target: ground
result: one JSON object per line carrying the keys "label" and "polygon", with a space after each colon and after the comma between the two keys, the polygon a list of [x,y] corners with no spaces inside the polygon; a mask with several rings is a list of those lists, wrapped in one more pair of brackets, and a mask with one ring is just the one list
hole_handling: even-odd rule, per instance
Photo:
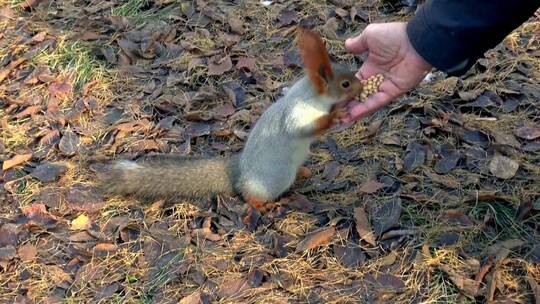
{"label": "ground", "polygon": [[94,1],[0,0],[0,8],[0,160],[0,303],[212,303],[540,303],[540,254],[540,21],[534,17],[517,29],[459,79],[436,72],[420,86],[385,109],[345,129],[324,135],[314,144],[308,164],[313,176],[297,181],[291,190],[296,196],[289,206],[259,219],[257,227],[241,222],[247,206],[237,198],[221,196],[209,200],[143,202],[132,198],[103,196],[95,184],[96,164],[117,157],[133,158],[154,153],[197,155],[228,155],[241,149],[251,126],[267,105],[273,103],[302,71],[293,38],[295,25],[302,24],[316,29],[324,38],[333,59],[355,70],[363,60],[344,51],[343,39],[361,31],[370,22],[408,19],[415,9],[378,1],[186,1],[164,0]]}

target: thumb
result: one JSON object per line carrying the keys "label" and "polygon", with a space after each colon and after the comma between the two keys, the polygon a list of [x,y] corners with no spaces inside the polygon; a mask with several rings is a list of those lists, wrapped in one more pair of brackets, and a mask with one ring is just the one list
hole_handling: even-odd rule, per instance
{"label": "thumb", "polygon": [[366,31],[364,30],[361,34],[355,37],[349,38],[345,41],[345,48],[349,51],[353,53],[359,54],[364,52],[368,50],[368,47],[366,39]]}

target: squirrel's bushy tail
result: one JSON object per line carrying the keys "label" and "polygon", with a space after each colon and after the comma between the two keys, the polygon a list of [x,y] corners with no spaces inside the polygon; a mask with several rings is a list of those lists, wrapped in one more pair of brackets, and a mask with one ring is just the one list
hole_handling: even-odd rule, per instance
{"label": "squirrel's bushy tail", "polygon": [[236,181],[238,177],[238,155],[226,158],[195,158],[162,156],[139,161],[119,160],[112,161],[98,177],[101,188],[106,194],[129,195],[145,199],[194,198],[223,193],[234,193]]}

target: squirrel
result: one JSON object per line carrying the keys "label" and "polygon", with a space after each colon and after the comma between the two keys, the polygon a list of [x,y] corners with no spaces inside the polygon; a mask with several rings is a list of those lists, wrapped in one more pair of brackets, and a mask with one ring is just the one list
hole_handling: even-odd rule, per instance
{"label": "squirrel", "polygon": [[335,63],[331,63],[324,43],[318,34],[312,30],[299,26],[297,30],[296,41],[304,67],[305,75],[300,79],[279,99],[265,110],[253,127],[242,150],[238,153],[228,157],[201,158],[185,157],[160,157],[153,159],[132,161],[128,160],[116,160],[111,163],[108,170],[101,176],[101,185],[108,194],[131,195],[151,199],[178,197],[195,198],[219,194],[239,195],[253,208],[263,214],[276,206],[276,199],[280,198],[292,185],[298,176],[309,176],[309,170],[302,165],[309,158],[311,144],[317,137],[336,124],[346,113],[345,106],[340,106],[353,99],[362,91],[362,84],[352,72]]}

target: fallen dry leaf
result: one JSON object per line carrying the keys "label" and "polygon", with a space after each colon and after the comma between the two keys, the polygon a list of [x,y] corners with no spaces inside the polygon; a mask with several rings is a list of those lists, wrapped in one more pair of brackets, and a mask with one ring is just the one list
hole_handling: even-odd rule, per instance
{"label": "fallen dry leaf", "polygon": [[10,159],[4,161],[2,167],[3,171],[5,171],[16,166],[24,163],[28,161],[32,158],[32,154],[30,153],[28,154],[20,154],[16,155]]}
{"label": "fallen dry leaf", "polygon": [[231,59],[229,56],[222,57],[224,58],[215,57],[209,60],[208,65],[208,75],[212,76],[213,75],[221,75],[228,71],[233,67]]}
{"label": "fallen dry leaf", "polygon": [[21,119],[30,116],[32,117],[41,110],[41,106],[33,105],[35,106],[30,106],[25,109],[21,112],[17,113],[15,116],[16,119]]}
{"label": "fallen dry leaf", "polygon": [[479,286],[479,282],[472,279],[466,277],[458,273],[449,267],[445,265],[440,265],[437,267],[448,275],[450,279],[466,296],[470,297],[474,297],[478,294]]}
{"label": "fallen dry leaf", "polygon": [[76,218],[73,220],[72,220],[70,229],[75,230],[84,230],[90,228],[91,223],[89,217],[83,213]]}
{"label": "fallen dry leaf", "polygon": [[72,156],[73,155],[77,152],[80,141],[77,135],[72,131],[68,129],[63,134],[58,146],[61,152],[68,156]]}
{"label": "fallen dry leaf", "polygon": [[528,140],[532,140],[536,139],[540,137],[540,128],[530,127],[523,127],[516,129],[514,132],[515,135],[521,138]]}
{"label": "fallen dry leaf", "polygon": [[115,283],[108,284],[104,286],[97,290],[94,299],[97,302],[101,302],[105,299],[112,297],[118,290],[120,286],[117,282],[113,282]]}
{"label": "fallen dry leaf", "polygon": [[238,59],[236,66],[237,69],[241,69],[244,68],[250,70],[254,70],[256,62],[256,59],[254,58],[246,57],[242,57]]}
{"label": "fallen dry leaf", "polygon": [[427,151],[426,147],[422,144],[418,142],[412,142],[407,146],[405,154],[403,158],[403,165],[406,172],[410,172],[419,167],[423,165],[426,159]]}
{"label": "fallen dry leaf", "polygon": [[0,226],[0,247],[9,246],[17,246],[18,242],[18,229],[17,225],[9,223],[7,223]]}
{"label": "fallen dry leaf", "polygon": [[75,210],[80,211],[90,212],[90,213],[99,211],[104,204],[103,198],[96,188],[88,186],[82,185],[73,185],[67,192],[65,196],[66,202],[69,207]]}
{"label": "fallen dry leaf", "polygon": [[454,168],[455,168],[460,158],[459,152],[451,147],[446,145],[443,145],[440,150],[440,159],[436,163],[434,167],[435,172],[439,174],[445,174],[449,172]]}
{"label": "fallen dry leaf", "polygon": [[385,232],[396,225],[398,222],[402,212],[401,199],[396,198],[389,201],[384,204],[373,214],[372,219],[372,223],[374,231],[377,237],[379,237]]}
{"label": "fallen dry leaf", "polygon": [[295,252],[297,253],[305,251],[320,246],[327,244],[334,236],[336,233],[336,227],[328,227],[330,228],[325,228],[308,234],[297,246]]}
{"label": "fallen dry leaf", "polygon": [[361,239],[365,240],[367,242],[372,246],[376,246],[375,236],[372,229],[367,216],[364,209],[360,207],[354,208],[354,214],[356,226],[356,229]]}
{"label": "fallen dry leaf", "polygon": [[385,186],[386,185],[375,180],[369,180],[367,181],[366,181],[360,185],[359,191],[365,193],[369,193],[369,194],[377,192],[377,191]]}
{"label": "fallen dry leaf", "polygon": [[206,293],[199,291],[197,291],[185,297],[180,300],[180,304],[210,304],[210,298]]}
{"label": "fallen dry leaf", "polygon": [[37,255],[37,250],[36,246],[29,244],[27,244],[22,246],[18,248],[18,253],[19,259],[20,257],[22,261],[30,261],[34,259]]}
{"label": "fallen dry leaf", "polygon": [[219,288],[219,294],[221,298],[232,298],[238,296],[243,292],[251,288],[250,284],[246,278],[241,277],[239,278],[234,279],[230,280],[227,280],[222,283]]}
{"label": "fallen dry leaf", "polygon": [[35,203],[28,206],[21,208],[21,215],[17,220],[18,223],[24,224],[28,227],[34,227],[34,226],[46,229],[54,228],[58,222],[58,218],[47,211],[45,205],[41,203]]}
{"label": "fallen dry leaf", "polygon": [[240,35],[242,35],[244,34],[246,30],[244,27],[244,23],[238,16],[231,15],[228,19],[228,23],[231,28],[231,31],[236,33]]}
{"label": "fallen dry leaf", "polygon": [[92,249],[94,256],[105,256],[116,251],[118,248],[115,244],[107,243],[97,243]]}
{"label": "fallen dry leaf", "polygon": [[62,99],[70,96],[72,92],[72,86],[70,83],[64,82],[54,82],[49,85],[49,92],[51,96],[58,99]]}
{"label": "fallen dry leaf", "polygon": [[361,248],[356,246],[348,246],[334,245],[333,248],[335,254],[338,259],[343,266],[350,268],[358,267],[364,263],[366,259],[365,255]]}
{"label": "fallen dry leaf", "polygon": [[499,131],[492,131],[491,134],[497,144],[510,146],[515,148],[519,148],[521,145],[517,139],[512,134],[506,133]]}
{"label": "fallen dry leaf", "polygon": [[527,275],[526,279],[530,286],[534,294],[535,302],[536,304],[540,304],[540,286],[537,282],[532,276],[528,275]]}
{"label": "fallen dry leaf", "polygon": [[298,15],[296,11],[288,10],[282,10],[279,15],[278,18],[279,23],[278,24],[279,27],[289,25],[293,23],[294,22],[296,22]]}
{"label": "fallen dry leaf", "polygon": [[32,171],[31,176],[37,179],[42,182],[52,182],[58,179],[59,176],[66,172],[67,168],[65,165],[59,163],[43,162]]}
{"label": "fallen dry leaf", "polygon": [[493,158],[490,163],[489,167],[492,174],[497,177],[503,179],[508,179],[514,177],[520,165],[515,161],[505,156],[500,155],[496,154]]}
{"label": "fallen dry leaf", "polygon": [[14,246],[10,245],[7,246],[1,247],[0,248],[0,262],[3,260],[10,260],[16,257],[17,252]]}

